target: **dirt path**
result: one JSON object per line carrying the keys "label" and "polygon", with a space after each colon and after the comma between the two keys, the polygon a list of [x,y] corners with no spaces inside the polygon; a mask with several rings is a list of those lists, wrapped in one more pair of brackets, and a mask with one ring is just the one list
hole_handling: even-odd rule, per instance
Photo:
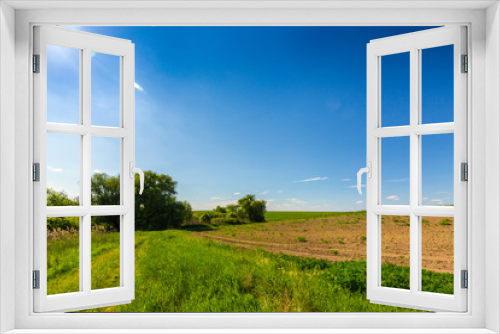
{"label": "dirt path", "polygon": [[[193,232],[193,235],[232,245],[244,249],[263,249],[271,252],[336,261],[359,260],[366,259],[366,222],[364,214],[358,213],[345,216],[304,220],[297,220],[230,226],[222,226],[218,229],[211,231]],[[440,217],[424,217],[422,225],[422,268],[439,272],[453,273],[453,219]],[[382,262],[409,266],[409,218],[402,216],[384,216],[382,230]]]}

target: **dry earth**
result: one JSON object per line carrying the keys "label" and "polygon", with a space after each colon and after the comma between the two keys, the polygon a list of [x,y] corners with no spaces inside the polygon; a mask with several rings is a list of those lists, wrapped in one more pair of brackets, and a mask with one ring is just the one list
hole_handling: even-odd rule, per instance
{"label": "dry earth", "polygon": [[[362,212],[337,217],[289,220],[265,223],[224,226],[212,231],[192,232],[197,236],[247,249],[262,249],[277,253],[282,253],[304,257],[311,257],[333,261],[359,260],[366,259],[366,216]],[[435,217],[422,217],[422,268],[439,272],[453,273],[453,218]],[[382,220],[382,261],[409,266],[409,235],[410,231],[409,218],[405,216],[384,216]]]}

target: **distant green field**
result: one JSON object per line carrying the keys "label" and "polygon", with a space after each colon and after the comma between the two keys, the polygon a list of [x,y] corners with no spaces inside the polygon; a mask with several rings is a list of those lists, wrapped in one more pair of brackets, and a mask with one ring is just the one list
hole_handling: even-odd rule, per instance
{"label": "distant green field", "polygon": [[[349,212],[310,212],[276,211],[268,211],[265,216],[267,221],[276,221],[285,220],[298,219],[321,218],[341,216],[345,216],[350,214]],[[354,212],[351,214],[356,214],[358,212]]]}
{"label": "distant green field", "polygon": [[[350,212],[306,212],[284,211],[268,211],[265,215],[267,221],[276,221],[296,219],[322,218],[330,217],[343,216],[351,214]],[[192,213],[203,213],[209,211],[195,211]],[[353,215],[359,212],[352,212]]]}
{"label": "distant green field", "polygon": [[[136,298],[129,304],[91,310],[89,312],[414,312],[415,310],[372,304],[366,299],[366,261],[329,262],[321,260],[271,253],[261,250],[246,250],[196,237],[187,231],[170,230],[158,232],[136,232]],[[119,240],[113,235],[117,232],[101,236],[106,247],[99,250],[92,258],[92,272],[99,268],[100,286],[115,286],[117,282],[116,267],[110,257],[115,258]],[[52,271],[50,282],[52,293],[66,292],[69,285],[78,286],[78,268]],[[382,279],[390,286],[405,288],[409,271],[407,267],[390,266],[383,269],[388,275]],[[453,287],[446,274],[433,273],[435,283],[438,276],[445,290]],[[77,243],[71,241],[66,247],[66,254],[71,254],[70,262],[75,262]],[[52,247],[61,248],[60,240],[48,243],[48,251],[54,254]],[[62,266],[65,259],[59,258]]]}

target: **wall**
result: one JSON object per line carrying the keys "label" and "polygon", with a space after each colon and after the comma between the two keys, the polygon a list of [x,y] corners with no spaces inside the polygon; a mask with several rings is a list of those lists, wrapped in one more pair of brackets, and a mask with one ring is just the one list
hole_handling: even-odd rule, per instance
{"label": "wall", "polygon": [[499,113],[500,109],[500,66],[499,62],[500,50],[500,7],[498,2],[487,9],[486,18],[486,66],[487,70],[486,75],[486,139],[486,173],[488,180],[486,184],[486,218],[490,223],[486,225],[486,265],[486,306],[486,328],[500,333],[500,287],[498,283],[500,275],[500,263],[499,259],[500,251],[498,240],[500,233],[500,174],[499,170],[500,162],[500,152],[498,148],[500,144],[500,135],[499,131],[500,121]]}
{"label": "wall", "polygon": [[14,203],[15,187],[14,177],[15,167],[15,152],[13,143],[15,139],[15,118],[14,97],[15,93],[14,80],[15,58],[15,11],[8,5],[0,2],[0,125],[0,254],[0,303],[0,333],[14,328],[14,304],[15,298],[14,289],[15,283],[14,276],[15,270],[14,266],[15,262],[12,256],[4,257],[4,254],[13,254],[15,249],[14,244],[14,235],[15,207]]}

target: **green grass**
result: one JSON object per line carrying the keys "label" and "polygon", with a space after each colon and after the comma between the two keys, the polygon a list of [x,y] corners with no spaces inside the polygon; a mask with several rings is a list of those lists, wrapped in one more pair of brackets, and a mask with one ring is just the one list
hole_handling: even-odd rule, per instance
{"label": "green grass", "polygon": [[[47,294],[53,294],[75,292],[79,291],[79,233],[64,236],[62,239],[48,240],[47,259]],[[118,287],[120,283],[120,263],[119,242],[120,238],[119,233],[111,232],[104,233],[98,232],[92,232],[91,247],[91,285],[92,289],[98,289],[114,287]]]}
{"label": "green grass", "polygon": [[289,211],[291,212],[281,211],[268,211],[265,216],[267,221],[276,221],[285,220],[300,219],[319,218],[323,218],[343,216],[350,215],[356,215],[360,212],[295,212]]}
{"label": "green grass", "polygon": [[[364,213],[366,211],[350,212],[306,212],[284,211],[268,211],[265,215],[266,221],[276,221],[289,220],[300,219],[321,218],[336,217],[350,215],[355,216],[360,213]],[[193,211],[194,214],[200,214],[205,213],[210,211]]]}
{"label": "green grass", "polygon": [[[189,231],[164,231],[160,232],[136,232],[136,298],[129,304],[93,310],[91,312],[105,311],[118,312],[341,312],[409,312],[414,310],[371,304],[366,298],[366,263],[349,261],[332,263],[327,261],[266,252],[262,250],[245,250],[192,236]],[[116,267],[109,258],[115,258],[119,240],[113,233],[94,237],[102,239],[102,248],[93,250],[93,266],[100,266],[101,286],[114,286],[116,282]],[[66,270],[54,268],[49,278],[53,291],[66,292],[63,288],[70,283],[78,285],[78,269]],[[388,274],[382,280],[393,286],[406,286],[405,267],[389,267],[383,272]],[[424,287],[426,280],[439,285],[428,288],[448,291],[452,285],[452,275],[432,273],[432,277],[424,275]],[[48,246],[48,251],[53,254],[64,246],[69,258],[77,257],[77,244],[73,242],[63,246],[60,241],[51,241]]]}

